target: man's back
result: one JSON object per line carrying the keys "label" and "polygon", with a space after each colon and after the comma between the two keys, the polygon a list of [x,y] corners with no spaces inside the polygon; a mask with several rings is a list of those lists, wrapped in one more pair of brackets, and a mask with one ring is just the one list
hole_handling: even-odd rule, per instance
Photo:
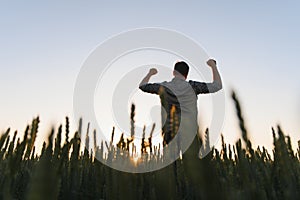
{"label": "man's back", "polygon": [[183,130],[195,133],[197,130],[197,97],[195,91],[190,83],[181,78],[175,77],[171,81],[167,82],[167,81],[161,83],[145,84],[139,87],[142,91],[157,94],[160,96],[161,104],[162,133],[164,137],[164,144],[168,144],[175,136],[178,132]]}
{"label": "man's back", "polygon": [[176,105],[176,108],[179,108],[182,114],[192,114],[190,113],[197,114],[197,97],[193,89],[190,84],[186,81],[180,78],[174,77],[171,81],[167,82],[162,82],[161,85],[162,86],[167,89],[166,90],[165,95],[167,96],[168,102],[169,104]]}
{"label": "man's back", "polygon": [[161,83],[161,87],[162,87],[160,95],[162,109],[161,113],[162,117],[162,127],[165,144],[167,144],[174,138],[176,134],[180,132],[187,131],[195,133],[197,129],[197,97],[193,89],[189,83],[183,79],[175,77],[169,82],[165,82]]}

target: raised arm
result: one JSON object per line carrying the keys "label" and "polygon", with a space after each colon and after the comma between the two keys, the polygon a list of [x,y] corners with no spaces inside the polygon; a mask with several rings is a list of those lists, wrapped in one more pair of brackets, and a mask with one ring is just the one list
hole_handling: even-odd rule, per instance
{"label": "raised arm", "polygon": [[151,68],[148,73],[142,80],[139,85],[139,87],[148,83],[151,77],[152,76],[156,74],[157,74],[157,69],[153,68]]}
{"label": "raised arm", "polygon": [[217,68],[217,64],[215,60],[211,59],[210,58],[207,62],[207,65],[211,67],[213,75],[213,82],[211,83],[214,88],[215,86],[215,88],[217,91],[222,89],[222,82],[221,77],[219,73]]}
{"label": "raised arm", "polygon": [[222,89],[222,82],[221,77],[219,73],[217,68],[216,61],[212,59],[210,59],[207,61],[207,65],[212,69],[213,77],[213,82],[209,83],[200,82],[194,81],[189,81],[189,82],[195,91],[196,94],[205,93],[213,93],[218,91]]}
{"label": "raised arm", "polygon": [[140,89],[145,92],[149,93],[158,94],[159,92],[160,84],[156,83],[149,83],[150,78],[154,75],[157,74],[157,70],[155,68],[151,68],[148,73],[142,80],[139,85],[139,89]]}

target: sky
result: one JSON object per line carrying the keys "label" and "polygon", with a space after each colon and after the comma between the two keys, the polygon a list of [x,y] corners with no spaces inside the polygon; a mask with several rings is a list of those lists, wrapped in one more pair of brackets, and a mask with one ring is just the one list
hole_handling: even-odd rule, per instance
{"label": "sky", "polygon": [[[56,126],[64,121],[65,116],[73,117],[73,93],[76,79],[84,62],[95,48],[112,36],[128,30],[146,27],[155,27],[174,30],[190,37],[202,46],[210,56],[216,59],[224,84],[224,90],[226,97],[226,114],[222,132],[226,142],[234,143],[240,135],[232,101],[229,96],[233,88],[236,92],[241,102],[250,136],[255,145],[263,145],[269,148],[272,147],[271,127],[280,124],[285,132],[292,137],[294,148],[300,137],[299,133],[300,125],[300,68],[297,60],[300,54],[300,18],[299,13],[300,3],[296,1],[277,2],[267,1],[235,2],[163,1],[132,1],[128,2],[118,1],[111,3],[103,1],[53,1],[49,2],[29,1],[24,2],[0,1],[0,90],[1,94],[0,103],[0,131],[4,131],[8,127],[23,132],[27,123],[31,122],[32,118],[39,115],[41,119],[40,134],[37,139],[37,143],[41,143],[46,137],[52,124]],[[210,110],[203,110],[203,128],[209,123],[209,119],[205,119],[205,115],[209,115]],[[153,105],[159,103],[157,97],[146,95],[143,97],[151,100]],[[209,104],[209,97],[200,97],[198,103],[205,102]],[[146,114],[146,118],[139,118],[137,123],[141,124],[150,116]],[[110,123],[104,129],[111,130]],[[77,122],[71,121],[73,128]],[[145,74],[140,74],[141,80]],[[143,98],[140,93],[138,99]]]}

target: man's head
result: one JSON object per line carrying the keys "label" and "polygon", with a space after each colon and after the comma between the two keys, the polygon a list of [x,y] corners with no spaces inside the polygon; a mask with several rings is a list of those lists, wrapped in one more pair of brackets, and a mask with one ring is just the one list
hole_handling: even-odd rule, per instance
{"label": "man's head", "polygon": [[188,64],[183,61],[179,61],[181,62],[177,62],[174,67],[174,71],[173,73],[176,77],[176,73],[180,73],[180,75],[184,76],[186,79],[189,71],[189,67]]}

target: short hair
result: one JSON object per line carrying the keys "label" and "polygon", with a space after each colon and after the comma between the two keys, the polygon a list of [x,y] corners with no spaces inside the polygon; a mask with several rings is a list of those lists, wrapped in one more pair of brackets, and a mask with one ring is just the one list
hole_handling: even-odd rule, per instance
{"label": "short hair", "polygon": [[187,77],[189,71],[189,67],[188,64],[183,61],[179,61],[181,62],[177,62],[174,67],[174,71],[175,70],[184,76]]}

